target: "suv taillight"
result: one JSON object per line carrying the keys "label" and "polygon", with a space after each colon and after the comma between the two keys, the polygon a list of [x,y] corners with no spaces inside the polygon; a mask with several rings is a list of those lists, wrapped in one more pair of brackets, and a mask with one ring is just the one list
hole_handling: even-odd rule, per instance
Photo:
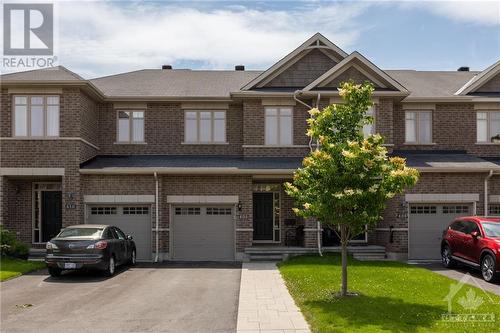
{"label": "suv taillight", "polygon": [[105,241],[97,241],[99,242],[95,243],[95,249],[97,249],[101,250],[106,248],[107,246],[107,242]]}

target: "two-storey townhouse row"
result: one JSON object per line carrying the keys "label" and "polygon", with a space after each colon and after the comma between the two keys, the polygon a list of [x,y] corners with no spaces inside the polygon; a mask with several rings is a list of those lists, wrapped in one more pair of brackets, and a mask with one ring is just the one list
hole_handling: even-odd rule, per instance
{"label": "two-storey townhouse row", "polygon": [[170,65],[159,69],[147,69],[87,80],[62,67],[1,75],[0,170],[1,174],[0,223],[34,248],[40,248],[64,226],[81,223],[115,224],[134,236],[138,247],[138,259],[146,260],[245,260],[252,248],[288,247],[316,249],[319,235],[324,246],[334,246],[337,241],[328,230],[318,231],[317,221],[297,218],[292,212],[293,202],[284,192],[282,185],[301,164],[301,160],[309,151],[309,141],[305,134],[308,107],[341,102],[337,89],[342,81],[372,82],[375,87],[373,108],[369,110],[376,122],[364,128],[365,133],[381,133],[391,154],[406,157],[409,165],[421,170],[421,179],[414,189],[389,201],[383,217],[378,226],[355,238],[353,246],[380,245],[394,258],[433,259],[440,257],[439,244],[442,230],[453,217],[461,215],[500,215],[500,61],[479,73],[463,69],[452,71],[382,70],[358,52],[348,54],[320,34],[316,34],[265,71],[248,71],[238,65],[234,71],[171,69]]}

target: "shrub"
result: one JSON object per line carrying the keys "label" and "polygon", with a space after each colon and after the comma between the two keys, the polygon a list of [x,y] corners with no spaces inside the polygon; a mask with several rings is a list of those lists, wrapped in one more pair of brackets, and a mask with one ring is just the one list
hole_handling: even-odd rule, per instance
{"label": "shrub", "polygon": [[0,239],[1,243],[0,247],[2,255],[18,258],[27,259],[29,252],[29,246],[26,244],[20,241],[16,238],[15,234],[9,231],[0,225]]}

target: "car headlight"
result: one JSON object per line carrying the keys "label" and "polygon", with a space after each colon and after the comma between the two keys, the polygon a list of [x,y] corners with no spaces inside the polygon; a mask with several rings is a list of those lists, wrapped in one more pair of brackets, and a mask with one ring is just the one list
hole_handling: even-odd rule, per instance
{"label": "car headlight", "polygon": [[54,249],[58,249],[57,245],[49,241],[49,242],[46,243],[46,249],[49,250]]}

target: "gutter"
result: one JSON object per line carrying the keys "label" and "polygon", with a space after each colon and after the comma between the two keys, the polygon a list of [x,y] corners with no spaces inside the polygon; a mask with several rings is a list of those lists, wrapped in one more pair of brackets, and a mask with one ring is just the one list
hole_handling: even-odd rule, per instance
{"label": "gutter", "polygon": [[159,256],[159,181],[158,179],[157,172],[154,172],[155,184],[155,218],[156,222],[155,231],[155,262],[158,262]]}
{"label": "gutter", "polygon": [[489,209],[488,192],[488,182],[490,178],[494,175],[494,171],[492,170],[490,170],[484,181],[484,216],[488,216]]}

